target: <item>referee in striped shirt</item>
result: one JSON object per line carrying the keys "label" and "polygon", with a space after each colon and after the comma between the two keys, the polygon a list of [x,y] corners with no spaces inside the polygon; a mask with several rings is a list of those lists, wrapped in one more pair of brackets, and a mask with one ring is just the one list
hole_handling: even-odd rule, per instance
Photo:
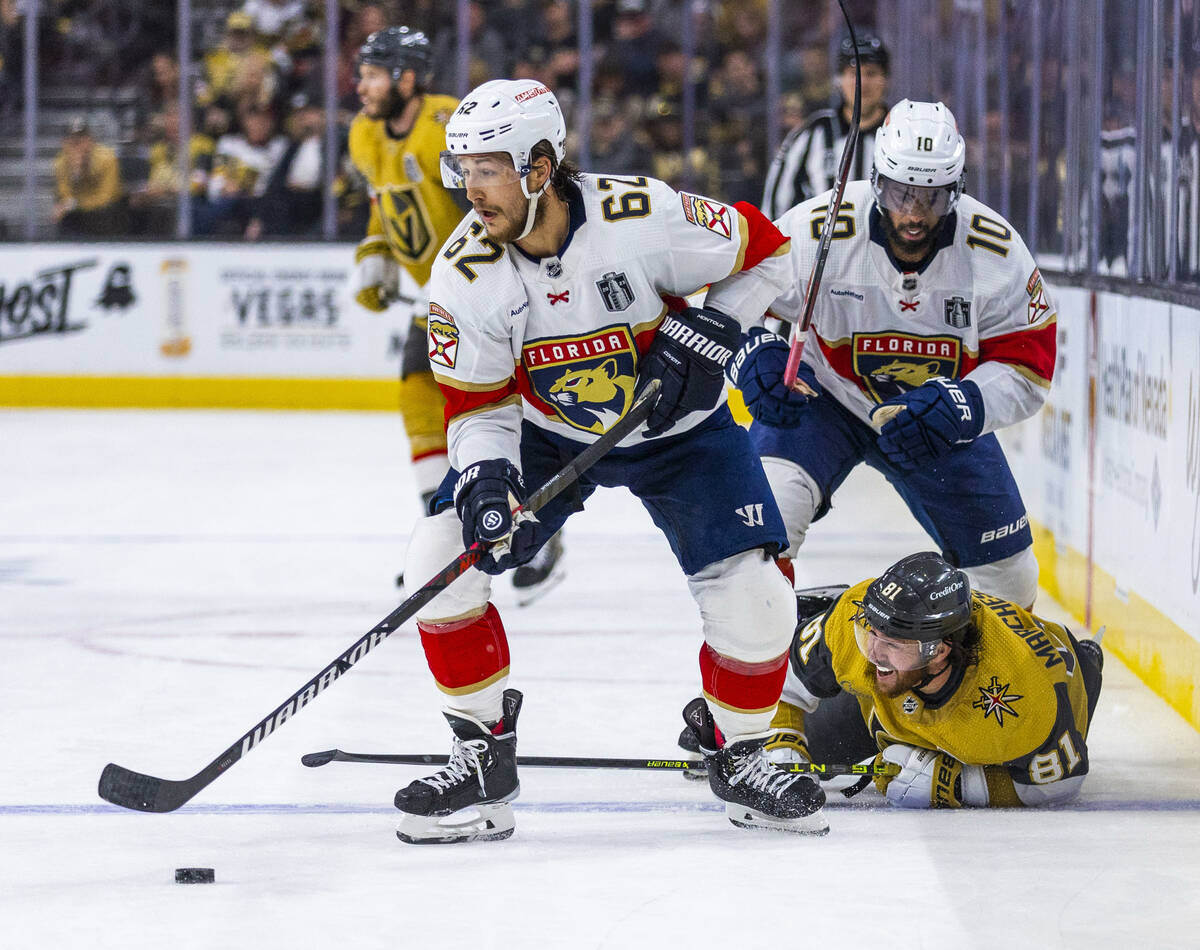
{"label": "referee in striped shirt", "polygon": [[[785,138],[767,174],[762,205],[763,213],[775,221],[794,205],[832,188],[844,143],[849,133],[855,81],[854,47],[848,35],[841,41],[837,61],[841,103],[838,108],[819,111]],[[862,76],[860,135],[848,180],[861,180],[869,177],[874,150],[874,132],[886,117],[889,68],[889,51],[876,35],[860,33],[857,44]]]}

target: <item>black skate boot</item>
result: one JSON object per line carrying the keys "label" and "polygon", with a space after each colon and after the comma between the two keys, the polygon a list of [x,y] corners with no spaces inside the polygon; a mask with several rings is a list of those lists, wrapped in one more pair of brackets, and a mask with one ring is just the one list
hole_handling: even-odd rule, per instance
{"label": "black skate boot", "polygon": [[788,772],[771,762],[764,747],[766,735],[728,744],[709,759],[708,775],[710,788],[717,797],[726,802],[726,815],[735,826],[751,829],[769,829],[801,834],[824,835],[830,829],[821,809],[825,802],[825,794],[814,779],[804,774]]}
{"label": "black skate boot", "polygon": [[395,806],[405,814],[397,830],[399,840],[414,844],[499,840],[512,836],[515,823],[510,803],[520,791],[516,765],[516,724],[522,701],[522,694],[513,688],[503,693],[503,717],[496,733],[474,718],[444,713],[456,737],[448,764],[435,774],[416,780],[395,794]]}
{"label": "black skate boot", "polygon": [[565,571],[561,563],[563,548],[560,530],[539,550],[529,562],[515,568],[512,575],[512,583],[520,606],[526,606],[543,596],[565,578]]}
{"label": "black skate boot", "polygon": [[696,768],[682,772],[684,779],[695,781],[705,780],[707,776],[707,759],[716,751],[715,725],[704,697],[697,697],[686,704],[682,712],[683,718],[686,724],[678,739],[678,746],[691,754],[689,758],[700,760],[701,764]]}
{"label": "black skate boot", "polygon": [[828,823],[820,810],[825,802],[825,794],[816,781],[801,773],[788,772],[771,762],[764,747],[770,735],[747,739],[716,748],[716,729],[704,698],[698,698],[688,703],[684,710],[684,719],[697,747],[705,757],[710,788],[717,797],[726,803],[726,813],[731,823],[741,828],[777,830],[801,834],[822,835],[828,833]]}

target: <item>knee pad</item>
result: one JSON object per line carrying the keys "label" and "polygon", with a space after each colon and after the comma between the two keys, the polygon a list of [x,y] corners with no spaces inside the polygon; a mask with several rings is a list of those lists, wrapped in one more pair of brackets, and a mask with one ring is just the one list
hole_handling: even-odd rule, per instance
{"label": "knee pad", "polygon": [[1038,584],[1038,567],[1032,545],[1012,556],[987,564],[963,568],[974,589],[1003,598],[1027,609],[1031,609],[1037,596]]}
{"label": "knee pad", "polygon": [[760,461],[783,519],[788,539],[787,556],[794,557],[804,540],[808,528],[820,506],[822,500],[820,488],[808,473],[794,462],[780,457],[764,457]]}
{"label": "knee pad", "polygon": [[689,589],[700,610],[705,641],[715,651],[725,657],[747,663],[761,663],[775,659],[788,650],[796,624],[796,600],[791,586],[770,557],[766,557],[761,549],[753,549],[711,564],[688,578]]}
{"label": "knee pad", "polygon": [[[463,551],[461,523],[454,509],[449,508],[439,514],[419,519],[414,526],[405,562],[404,574],[407,584],[411,583],[414,589],[428,581]],[[491,578],[472,567],[423,607],[416,615],[418,621],[429,623],[445,623],[482,613],[489,599],[491,590]]]}

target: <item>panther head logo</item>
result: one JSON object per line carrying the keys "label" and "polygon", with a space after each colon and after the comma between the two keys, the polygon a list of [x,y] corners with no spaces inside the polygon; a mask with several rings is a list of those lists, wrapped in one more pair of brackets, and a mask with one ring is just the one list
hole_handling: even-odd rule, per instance
{"label": "panther head logo", "polygon": [[601,433],[624,414],[632,400],[634,378],[620,374],[617,359],[609,358],[594,366],[565,370],[549,389],[549,396],[563,416],[573,424],[592,432]]}
{"label": "panther head logo", "polygon": [[923,384],[933,377],[943,375],[944,371],[939,361],[933,360],[921,363],[898,359],[869,370],[869,377],[877,384],[895,384],[903,390],[915,388]]}

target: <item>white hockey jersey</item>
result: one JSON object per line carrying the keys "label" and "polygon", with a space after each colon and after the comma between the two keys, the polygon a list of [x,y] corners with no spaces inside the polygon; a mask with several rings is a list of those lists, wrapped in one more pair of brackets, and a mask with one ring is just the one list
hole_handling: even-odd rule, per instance
{"label": "white hockey jersey", "polygon": [[[964,194],[939,238],[940,248],[921,273],[900,270],[889,257],[869,181],[848,182],[834,231],[803,355],[824,390],[866,423],[872,407],[938,376],[972,379],[981,389],[985,407],[984,433],[1030,417],[1043,404],[1053,376],[1056,347],[1056,312],[1034,260],[1017,232],[991,208]],[[792,208],[776,223],[792,241],[790,288],[770,306],[770,312],[792,323],[799,321],[829,198],[828,191]]]}
{"label": "white hockey jersey", "polygon": [[[750,205],[729,206],[705,197],[677,192],[654,178],[584,175],[570,206],[572,231],[560,255],[533,261],[514,246],[493,243],[474,212],[467,215],[439,252],[431,274],[428,334],[430,365],[447,400],[446,416],[451,464],[460,469],[483,458],[518,459],[521,417],[548,431],[578,442],[591,443],[631,406],[641,356],[650,345],[668,309],[683,307],[683,298],[712,284],[706,303],[751,325],[788,285],[787,241],[762,214]],[[710,413],[693,411],[666,433],[672,437],[699,424]],[[741,274],[737,284],[726,289],[719,282],[733,274]],[[621,444],[632,445],[645,440],[641,431]]]}

